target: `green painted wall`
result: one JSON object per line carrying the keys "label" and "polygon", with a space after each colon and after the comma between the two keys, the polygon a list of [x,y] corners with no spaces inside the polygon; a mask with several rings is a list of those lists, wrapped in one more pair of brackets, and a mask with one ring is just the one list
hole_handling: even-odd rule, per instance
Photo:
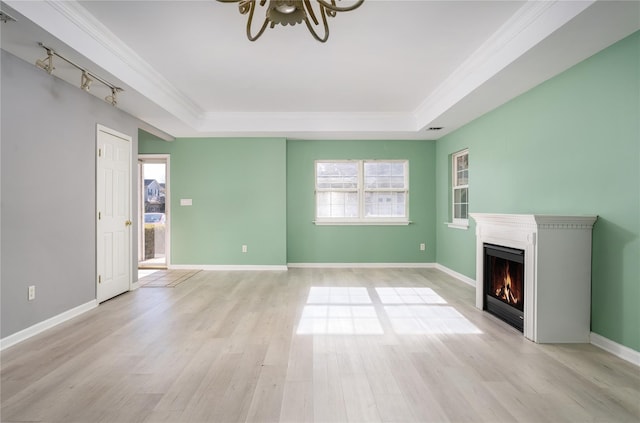
{"label": "green painted wall", "polygon": [[[470,149],[470,208],[472,212],[562,214],[592,214],[600,216],[593,230],[592,290],[592,331],[635,350],[640,350],[640,48],[640,33],[636,33],[601,52],[442,139],[437,142],[437,187],[436,192],[437,222],[449,220],[448,155],[465,147]],[[465,231],[453,229],[437,223],[437,262],[475,279],[475,224]]]}
{"label": "green painted wall", "polygon": [[[177,139],[172,142],[165,142],[141,131],[139,138],[139,154],[170,154],[171,238],[171,264],[220,265],[286,265],[286,139],[225,139],[211,138]],[[193,206],[180,206],[180,198],[192,198]],[[244,244],[248,246],[248,253],[242,253],[240,247]]]}
{"label": "green painted wall", "polygon": [[[291,141],[287,142],[287,234],[287,254],[289,263],[408,263],[435,262],[435,206],[433,201],[435,193],[435,142],[429,141]],[[409,195],[410,219],[413,223],[406,226],[317,226],[312,223],[315,216],[314,177],[314,161],[320,159],[409,159]],[[426,251],[419,251],[419,243],[426,243]]]}

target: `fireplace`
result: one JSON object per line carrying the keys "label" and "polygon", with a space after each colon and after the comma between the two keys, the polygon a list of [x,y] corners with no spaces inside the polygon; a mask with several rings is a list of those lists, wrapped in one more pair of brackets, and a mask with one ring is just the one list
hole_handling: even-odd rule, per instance
{"label": "fireplace", "polygon": [[[513,326],[517,323],[525,338],[541,343],[589,342],[590,331],[591,275],[591,231],[597,216],[571,216],[470,213],[476,224],[476,307],[497,314],[508,310]],[[486,270],[485,266],[492,264],[498,268]],[[489,248],[489,257],[485,257],[485,248]],[[492,278],[496,275],[495,287]]]}
{"label": "fireplace", "polygon": [[524,250],[489,244],[484,243],[484,294],[484,309],[522,332],[524,320]]}

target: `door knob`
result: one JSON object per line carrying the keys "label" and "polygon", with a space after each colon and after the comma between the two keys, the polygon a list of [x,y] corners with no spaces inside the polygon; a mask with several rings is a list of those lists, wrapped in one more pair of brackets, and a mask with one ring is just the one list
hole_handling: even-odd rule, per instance
{"label": "door knob", "polygon": [[125,226],[130,226],[132,225],[132,221],[131,220],[127,220],[126,222],[125,220]]}

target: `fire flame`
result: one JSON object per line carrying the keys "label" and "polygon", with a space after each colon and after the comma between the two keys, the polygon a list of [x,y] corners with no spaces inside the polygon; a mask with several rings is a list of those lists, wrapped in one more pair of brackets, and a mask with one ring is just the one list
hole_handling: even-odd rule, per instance
{"label": "fire flame", "polygon": [[503,284],[496,289],[495,296],[500,299],[505,301],[511,304],[518,304],[518,299],[513,290],[512,285],[512,281],[509,272],[509,265],[507,261],[506,267],[504,271],[504,277]]}

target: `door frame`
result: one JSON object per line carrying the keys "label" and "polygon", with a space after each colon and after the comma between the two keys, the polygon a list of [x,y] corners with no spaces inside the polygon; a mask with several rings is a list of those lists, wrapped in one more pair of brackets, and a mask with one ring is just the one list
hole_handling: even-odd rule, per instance
{"label": "door frame", "polygon": [[[96,171],[95,182],[95,196],[94,200],[95,220],[95,233],[96,237],[95,242],[95,251],[96,269],[95,273],[96,301],[99,302],[98,293],[98,289],[100,270],[98,267],[99,260],[98,255],[99,231],[98,224],[98,193],[98,179],[100,147],[100,132],[104,132],[111,135],[122,139],[128,142],[129,164],[127,185],[129,188],[129,208],[128,212],[130,221],[132,218],[133,207],[135,198],[133,195],[132,184],[132,164],[134,160],[133,153],[133,140],[132,136],[120,132],[100,124],[96,124],[95,157],[95,167]],[[133,254],[134,250],[132,230],[129,230],[129,252],[127,261],[128,291],[130,291],[134,288],[133,283]],[[135,220],[132,222],[135,224]]]}
{"label": "door frame", "polygon": [[144,213],[143,209],[144,205],[144,185],[143,175],[140,171],[144,163],[165,163],[165,213],[166,217],[165,228],[165,265],[168,270],[171,262],[171,206],[170,183],[170,154],[138,154],[137,158],[138,182],[138,206],[137,215],[139,221],[137,239],[139,243],[138,254],[136,264],[138,267],[140,255],[140,248],[144,249],[144,220],[142,214]]}

